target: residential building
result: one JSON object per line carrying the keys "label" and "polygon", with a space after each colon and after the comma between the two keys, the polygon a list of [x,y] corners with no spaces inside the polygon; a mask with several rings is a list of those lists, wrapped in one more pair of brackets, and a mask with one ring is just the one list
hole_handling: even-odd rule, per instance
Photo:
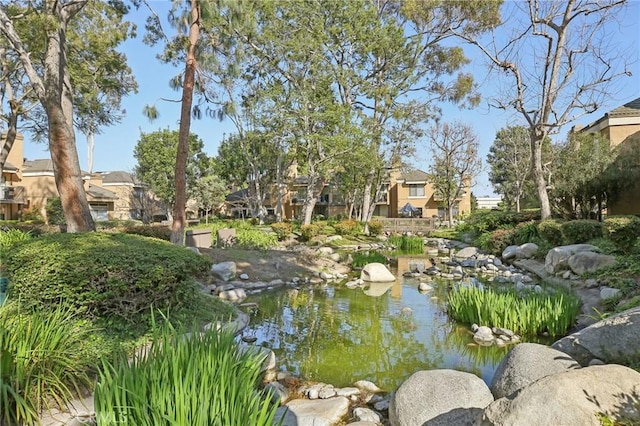
{"label": "residential building", "polygon": [[477,209],[498,209],[499,205],[502,201],[502,197],[493,197],[486,196],[482,197],[477,197],[476,199],[477,205]]}
{"label": "residential building", "polygon": [[[617,147],[621,148],[623,152],[638,152],[640,149],[640,98],[637,98],[632,101],[608,112],[602,117],[594,122],[583,128],[576,127],[572,131],[587,133],[599,133],[603,136],[609,139],[612,148]],[[616,200],[614,200],[607,205],[607,214],[611,215],[624,214],[640,214],[640,180],[637,180],[633,186]],[[640,163],[636,165],[640,169]]]}
{"label": "residential building", "polygon": [[[37,210],[42,216],[46,217],[45,207],[49,200],[59,196],[55,182],[52,159],[27,160],[23,158],[23,138],[20,134],[12,148],[2,171],[2,180],[0,184],[0,219],[9,220],[18,220],[23,209]],[[90,209],[94,220],[98,221],[112,219],[138,219],[149,218],[160,210],[159,204],[154,196],[147,190],[146,186],[139,182],[128,172],[109,172],[91,173],[83,172],[82,177]]]}

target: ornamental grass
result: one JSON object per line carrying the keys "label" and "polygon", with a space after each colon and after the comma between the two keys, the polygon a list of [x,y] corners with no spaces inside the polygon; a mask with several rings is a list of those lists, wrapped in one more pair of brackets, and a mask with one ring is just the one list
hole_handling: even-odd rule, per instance
{"label": "ornamental grass", "polygon": [[424,242],[422,238],[417,236],[397,235],[389,236],[388,243],[395,247],[397,251],[406,254],[420,254],[424,253]]}
{"label": "ornamental grass", "polygon": [[460,322],[507,328],[517,333],[525,335],[538,335],[546,332],[552,336],[559,336],[564,334],[574,323],[580,309],[580,302],[577,297],[563,292],[556,292],[552,294],[541,294],[533,293],[522,295],[512,290],[506,291],[498,291],[476,287],[464,287],[460,286],[450,292],[448,298],[448,312],[451,317]]}
{"label": "ornamental grass", "polygon": [[125,355],[112,364],[105,362],[94,395],[97,425],[122,424],[140,426],[174,425],[179,426],[220,426],[273,425],[277,406],[271,402],[270,397],[257,389],[264,357],[256,351],[242,351],[231,333],[213,331],[177,337],[176,331],[167,324],[156,335],[147,353],[129,360]]}

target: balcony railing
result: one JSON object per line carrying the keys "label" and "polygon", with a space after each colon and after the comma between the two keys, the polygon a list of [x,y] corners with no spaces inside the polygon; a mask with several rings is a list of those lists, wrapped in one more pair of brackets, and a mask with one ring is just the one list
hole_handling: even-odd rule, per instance
{"label": "balcony railing", "polygon": [[9,204],[25,204],[25,187],[21,186],[0,186],[0,203]]}

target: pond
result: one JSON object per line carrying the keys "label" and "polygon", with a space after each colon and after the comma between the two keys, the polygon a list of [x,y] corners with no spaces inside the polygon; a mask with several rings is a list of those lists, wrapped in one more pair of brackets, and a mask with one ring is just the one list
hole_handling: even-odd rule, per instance
{"label": "pond", "polygon": [[250,326],[242,333],[257,337],[256,344],[271,348],[276,355],[279,368],[291,372],[305,380],[326,382],[339,387],[347,386],[360,379],[372,381],[385,390],[390,391],[395,389],[415,371],[444,368],[472,372],[489,384],[500,361],[509,348],[481,347],[474,344],[468,325],[457,324],[446,315],[446,298],[452,281],[436,280],[429,283],[435,288],[427,293],[418,292],[418,279],[400,278],[394,283],[376,283],[365,289],[351,289],[335,284],[282,289],[251,296],[246,302],[257,302],[259,307],[252,316]]}

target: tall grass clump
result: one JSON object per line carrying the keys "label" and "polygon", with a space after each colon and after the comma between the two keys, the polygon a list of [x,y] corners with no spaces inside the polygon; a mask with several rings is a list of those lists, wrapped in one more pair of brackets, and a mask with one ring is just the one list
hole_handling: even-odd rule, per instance
{"label": "tall grass clump", "polygon": [[156,335],[147,353],[129,360],[124,356],[112,364],[104,364],[94,396],[97,426],[122,423],[139,426],[176,425],[211,426],[273,425],[277,405],[272,403],[269,396],[257,390],[261,367],[265,357],[256,351],[242,350],[235,341],[232,333],[211,330],[200,334],[177,336],[174,329],[166,325]]}
{"label": "tall grass clump", "polygon": [[0,254],[6,250],[7,250],[14,244],[18,242],[28,240],[32,238],[32,234],[18,229],[9,229],[7,230],[0,230]]}
{"label": "tall grass clump", "polygon": [[353,259],[352,266],[356,268],[362,267],[370,263],[378,263],[387,264],[387,258],[380,253],[376,252],[365,252],[363,253],[353,253]]}
{"label": "tall grass clump", "polygon": [[514,291],[506,291],[502,292],[474,287],[465,287],[461,286],[450,292],[448,298],[448,309],[449,315],[458,321],[466,323],[474,323],[496,327],[507,328],[524,335],[536,335],[546,332],[552,336],[559,336],[565,333],[574,323],[580,308],[580,302],[577,297],[560,292],[549,294],[541,294],[533,293],[523,296]]}
{"label": "tall grass clump", "polygon": [[398,252],[409,254],[422,254],[424,251],[424,243],[422,238],[417,236],[397,235],[389,236],[388,243],[395,247]]}
{"label": "tall grass clump", "polygon": [[93,330],[86,322],[78,321],[69,309],[60,307],[50,312],[21,312],[13,303],[0,307],[0,425],[28,425],[39,424],[39,413],[44,409],[65,407],[82,389],[90,385],[88,373],[90,364],[94,361],[83,348]]}

